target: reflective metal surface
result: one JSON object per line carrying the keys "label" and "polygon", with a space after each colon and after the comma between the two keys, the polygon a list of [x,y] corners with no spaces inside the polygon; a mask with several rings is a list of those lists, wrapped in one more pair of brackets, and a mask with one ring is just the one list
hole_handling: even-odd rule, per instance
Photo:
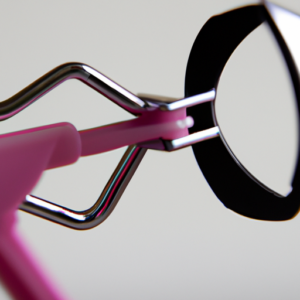
{"label": "reflective metal surface", "polygon": [[130,146],[125,153],[97,201],[91,208],[83,211],[74,211],[59,205],[50,202],[32,195],[28,195],[25,201],[20,207],[21,210],[54,222],[71,228],[81,230],[93,228],[103,222],[111,213],[115,207],[138,166],[147,150],[134,146]]}
{"label": "reflective metal surface", "polygon": [[214,138],[219,136],[220,131],[218,126],[198,132],[189,135],[178,139],[172,140],[169,141],[165,140],[163,142],[167,151],[172,151],[180,149],[191,145],[197,143]]}
{"label": "reflective metal surface", "polygon": [[[202,122],[205,118],[199,112],[206,113],[209,106],[214,109],[214,102],[216,95],[216,87],[219,74],[222,70],[218,64],[215,71],[213,67],[218,59],[224,60],[223,56],[212,57],[209,47],[205,47],[209,58],[214,58],[210,64],[205,57],[200,56],[199,51],[194,51],[197,57],[205,60],[204,64],[209,69],[199,68],[188,80],[198,88],[187,93],[188,97],[183,99],[178,99],[162,97],[156,97],[142,94],[138,97],[123,88],[94,69],[86,65],[78,63],[70,63],[62,65],[54,69],[12,97],[0,103],[0,121],[12,116],[20,111],[64,81],[73,78],[78,79],[102,94],[133,114],[139,114],[146,110],[150,111],[158,109],[166,111],[173,111],[181,108],[198,107],[199,111],[193,116]],[[76,229],[89,229],[103,222],[113,210],[134,173],[147,149],[153,149],[167,151],[172,151],[210,139],[221,136],[215,117],[213,122],[209,121],[203,128],[197,128],[192,134],[178,139],[170,140],[159,139],[142,143],[137,146],[129,147],[96,203],[90,209],[82,211],[74,211],[31,195],[27,196],[25,201],[19,209],[65,226]],[[296,37],[299,20],[297,16],[265,1],[264,5],[277,28],[273,31],[282,48],[289,66],[294,84],[298,87],[299,81],[298,73],[292,71],[295,65],[299,64],[298,56],[299,44]],[[250,6],[235,11],[250,17],[245,30],[245,36],[239,37],[240,32],[234,34],[230,30],[230,37],[237,40],[237,45],[233,41],[234,47],[228,52],[229,56],[235,48],[247,34],[263,22],[265,17],[261,14],[263,6]],[[252,217],[267,219],[283,219],[290,218],[291,213],[283,213],[284,216],[257,216],[252,213],[248,214]],[[208,37],[213,36],[214,41],[220,41],[209,31]],[[204,82],[212,80],[213,84],[205,86]],[[204,72],[202,80],[198,80],[200,72]],[[228,19],[226,25],[230,27],[232,18]],[[279,34],[283,35],[286,45],[281,40]],[[202,155],[201,159],[207,160],[207,155]],[[296,94],[299,99],[299,90],[295,89]],[[289,58],[290,50],[294,59]],[[204,86],[199,90],[200,81]],[[207,23],[214,22],[216,16]],[[225,52],[222,47],[217,47],[221,51]],[[201,43],[201,45],[210,45],[210,43]],[[212,143],[219,142],[216,138]],[[191,66],[198,66],[194,62]],[[209,78],[210,71],[213,76]],[[235,22],[232,28],[236,28]],[[223,34],[220,40],[224,39]],[[243,21],[243,17],[238,20]]]}
{"label": "reflective metal surface", "polygon": [[[170,111],[214,100],[216,95],[214,90],[184,99],[165,98],[153,99],[152,97],[140,98],[131,93],[91,67],[81,63],[66,63],[50,71],[18,93],[10,98],[0,103],[0,120],[4,120],[16,114],[63,82],[69,79],[77,79],[91,87],[123,108],[132,113],[137,115],[146,110],[155,110],[157,109]],[[150,146],[141,148],[136,146],[129,147],[96,203],[89,209],[82,211],[74,211],[69,209],[32,195],[27,195],[20,209],[32,214],[74,229],[89,229],[103,222],[110,214],[114,208],[138,166],[147,148],[172,151],[212,137],[217,133],[204,132],[183,138],[170,141],[159,140],[155,141],[156,147]]]}
{"label": "reflective metal surface", "polygon": [[[10,98],[0,103],[0,121],[9,118],[13,116],[44,95],[68,79],[77,79],[88,85],[126,110],[134,114],[138,114],[146,110],[147,103],[125,89],[94,69],[82,63],[66,63],[55,68]],[[27,212],[66,226],[76,229],[87,229],[95,226],[102,222],[107,218],[114,208],[135,171],[146,151],[135,146],[130,146],[126,152],[96,203],[88,210],[77,212],[50,202],[32,195],[28,195],[25,200],[20,209]]]}
{"label": "reflective metal surface", "polygon": [[[202,93],[189,97],[181,99],[166,97],[159,96],[146,94],[138,94],[139,98],[144,100],[148,103],[151,108],[155,106],[162,110],[167,111],[171,111],[182,108],[186,108],[208,102],[213,102],[216,97],[216,92],[214,88],[209,91]],[[180,149],[194,144],[203,141],[219,136],[220,132],[218,126],[212,128],[194,133],[184,137],[172,140],[159,139],[145,142],[138,145],[144,148],[156,150],[167,151],[172,151]]]}
{"label": "reflective metal surface", "polygon": [[[199,70],[192,76],[191,81],[198,87],[200,82],[211,79],[214,84],[205,86],[200,90],[196,90],[187,94],[188,98],[180,99],[142,95],[135,96],[94,69],[86,65],[78,63],[65,64],[54,69],[12,97],[0,104],[0,121],[12,116],[64,81],[73,78],[78,79],[99,92],[133,114],[140,114],[144,111],[160,110],[167,111],[173,111],[181,108],[196,107],[200,108],[193,117],[202,122],[206,118],[200,115],[207,111],[208,107],[213,108],[216,95],[215,85],[218,81],[218,76],[214,77],[222,68],[212,69],[218,56],[210,63],[203,57],[208,69],[204,73],[203,81],[198,80],[199,71],[203,72],[203,68]],[[27,196],[25,202],[20,206],[22,210],[74,229],[89,229],[103,222],[110,214],[114,208],[135,171],[147,149],[153,149],[165,151],[172,151],[207,140],[212,139],[221,135],[217,122],[209,122],[209,126],[198,128],[191,135],[172,140],[159,139],[145,142],[137,146],[129,147],[96,203],[90,209],[82,211],[74,211],[34,196]],[[250,31],[257,27],[263,20],[253,18],[253,14],[260,16],[262,6],[253,6],[239,10],[246,13],[254,25]],[[276,26],[280,23],[285,24],[285,22],[278,21],[287,17],[291,20],[296,20],[293,15],[286,16],[286,12],[280,12],[279,7],[271,6],[265,2],[272,18],[277,19]],[[287,38],[287,44],[293,48],[293,55],[298,46],[290,45],[295,40]],[[231,38],[236,38],[240,44],[240,36],[231,34]],[[208,77],[209,72],[212,72],[213,78]],[[201,158],[207,161],[207,154]],[[214,139],[211,143],[214,143],[220,139]],[[211,57],[211,51],[206,54]],[[198,50],[195,56],[199,57]]]}
{"label": "reflective metal surface", "polygon": [[63,82],[70,79],[77,79],[88,85],[126,110],[134,114],[137,114],[144,110],[147,105],[147,103],[114,82],[96,70],[82,63],[67,63],[53,69],[19,92],[5,101],[0,102],[0,120],[4,120],[11,117],[16,114]]}
{"label": "reflective metal surface", "polygon": [[182,148],[187,147],[191,145],[217,137],[220,135],[220,131],[218,126],[212,128],[197,132],[178,139],[170,140],[159,139],[146,142],[142,143],[139,144],[139,147],[156,150],[165,151],[173,151],[178,150]]}
{"label": "reflective metal surface", "polygon": [[165,97],[154,96],[145,94],[138,94],[139,98],[146,101],[150,107],[154,107],[164,111],[171,111],[176,110],[181,108],[185,108],[204,103],[214,101],[216,96],[215,88],[211,90],[200,94],[185,98],[181,99],[180,99]]}

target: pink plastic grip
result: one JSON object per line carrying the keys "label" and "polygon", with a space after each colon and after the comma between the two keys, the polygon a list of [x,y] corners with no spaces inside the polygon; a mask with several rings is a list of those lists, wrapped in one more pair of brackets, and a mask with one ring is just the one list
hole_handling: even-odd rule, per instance
{"label": "pink plastic grip", "polygon": [[44,170],[66,165],[73,163],[79,158],[81,151],[81,142],[79,134],[73,125],[66,123],[57,124],[26,130],[14,133],[5,134],[0,136],[0,164],[1,168],[0,177],[0,215],[3,215],[4,211],[17,210],[20,203],[24,200],[24,196],[31,192],[38,181],[41,175]]}
{"label": "pink plastic grip", "polygon": [[125,146],[140,143],[151,140],[162,138],[169,140],[179,138],[188,135],[188,131],[187,127],[180,127],[177,122],[186,119],[186,109],[180,109],[178,110],[169,112],[160,110],[145,112],[139,117],[135,119],[92,129],[85,130],[80,132],[82,144],[82,151],[81,156],[86,156],[116,149]]}
{"label": "pink plastic grip", "polygon": [[32,300],[58,300],[63,299],[55,290],[52,285],[39,269],[39,267],[31,257],[16,234],[14,225],[16,211],[26,195],[31,192],[44,170],[74,163],[79,158],[81,151],[81,142],[79,134],[73,125],[66,123],[62,123],[26,130],[19,132],[7,134],[0,136],[0,164],[1,168],[0,177],[0,275],[2,280],[15,299]]}
{"label": "pink plastic grip", "polygon": [[70,123],[62,123],[6,134],[0,136],[0,164],[1,168],[0,177],[0,275],[3,281],[16,299],[29,299],[36,300],[40,299],[55,300],[63,299],[55,291],[52,285],[45,278],[34,261],[27,252],[14,231],[14,220],[15,212],[24,198],[35,186],[44,170],[66,165],[76,162],[79,157],[104,152],[124,146],[159,138],[170,139],[178,138],[188,134],[187,128],[178,125],[178,121],[186,119],[186,112],[184,108],[173,112],[153,111],[144,113],[139,117],[132,120],[79,132]]}

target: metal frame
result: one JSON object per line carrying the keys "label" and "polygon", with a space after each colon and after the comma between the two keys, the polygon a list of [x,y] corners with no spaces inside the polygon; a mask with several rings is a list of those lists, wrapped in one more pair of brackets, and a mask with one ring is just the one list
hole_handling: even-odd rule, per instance
{"label": "metal frame", "polygon": [[[300,204],[298,199],[300,194],[294,183],[294,189],[283,202],[278,195],[258,182],[237,160],[227,144],[219,129],[215,114],[214,102],[218,83],[221,73],[228,59],[238,45],[247,35],[264,21],[269,23],[279,43],[289,67],[293,81],[297,98],[299,100],[299,79],[296,67],[288,47],[280,32],[274,19],[274,11],[279,12],[284,10],[265,1],[263,5],[253,5],[237,9],[211,18],[200,31],[192,50],[187,68],[186,83],[186,99],[176,99],[146,95],[134,95],[91,67],[78,63],[65,64],[54,69],[11,98],[1,103],[0,108],[0,119],[9,118],[64,81],[73,78],[78,79],[99,92],[134,115],[138,115],[146,111],[153,111],[157,110],[172,111],[177,109],[188,108],[187,112],[193,117],[196,122],[189,135],[175,140],[166,140],[160,139],[145,142],[129,148],[99,198],[93,206],[87,210],[81,211],[74,211],[34,196],[28,196],[19,209],[75,229],[86,229],[94,227],[104,221],[112,211],[115,206],[147,149],[154,149],[164,151],[173,151],[187,146],[192,145],[198,162],[204,175],[220,200],[229,208],[239,213],[252,218],[271,220],[283,220],[291,218],[298,212]],[[213,141],[202,144],[196,143],[212,139]],[[297,170],[294,181],[298,179]],[[218,53],[211,51],[218,48]]]}
{"label": "metal frame", "polygon": [[[164,111],[171,111],[213,101],[215,98],[215,89],[210,90],[191,97],[180,99],[138,95],[137,96],[122,87],[101,73],[89,66],[81,63],[66,63],[52,70],[10,98],[0,103],[0,121],[10,118],[65,81],[71,79],[75,79],[79,80],[111,100],[115,103],[134,115],[139,115],[146,111],[153,111],[158,109]],[[165,151],[173,151],[190,145],[195,143],[219,136],[219,129],[216,127],[205,131],[192,134],[185,137],[173,140],[165,140],[161,139],[131,146],[126,151],[100,196],[93,206],[86,210],[82,211],[75,211],[51,202],[33,195],[27,195],[26,198],[19,208],[24,211],[51,221],[74,229],[87,229],[95,227],[105,220],[113,210],[142,159],[147,149],[153,149]]]}
{"label": "metal frame", "polygon": [[83,211],[75,211],[59,205],[50,202],[32,195],[28,195],[23,203],[19,208],[24,211],[65,226],[74,229],[80,230],[93,228],[103,222],[111,213],[115,207],[140,163],[147,150],[136,146],[130,146],[125,153],[102,192],[100,196],[92,207]]}
{"label": "metal frame", "polygon": [[104,75],[87,65],[80,63],[67,63],[57,67],[50,71],[10,98],[0,103],[0,120],[4,120],[11,117],[22,110],[47,93],[65,81],[71,79],[77,79],[94,89],[114,102],[126,110],[134,114],[137,114],[146,109],[148,105],[147,103],[125,89]]}
{"label": "metal frame", "polygon": [[[171,114],[156,110],[170,111],[187,108],[196,121],[190,135],[172,140],[157,139],[129,147],[117,167],[97,201],[91,208],[83,211],[74,211],[29,194],[19,208],[27,212],[73,229],[88,229],[98,225],[110,215],[128,184],[148,148],[171,151],[192,145],[199,165],[212,188],[225,204],[235,211],[251,217],[273,220],[282,220],[292,217],[298,212],[300,204],[300,163],[298,162],[295,176],[293,181],[294,189],[283,201],[272,195],[245,172],[234,156],[219,130],[214,110],[214,102],[218,81],[223,68],[233,51],[244,38],[263,21],[268,21],[279,43],[289,67],[294,86],[299,110],[300,108],[300,85],[299,76],[300,56],[293,60],[293,52],[299,54],[283,37],[279,24],[281,9],[264,2],[264,6],[248,6],[214,17],[206,23],[196,40],[189,59],[186,81],[186,99],[165,99],[158,97],[137,97],[89,66],[78,63],[70,63],[57,67],[17,94],[0,104],[0,121],[13,116],[64,81],[72,78],[79,79],[131,113],[137,115],[154,111],[159,113],[163,120],[167,119]],[[17,236],[14,225],[15,205],[11,211],[11,198],[8,197],[2,208],[0,258],[0,275],[14,297],[21,299],[61,299],[60,295],[53,288],[50,282],[46,279]],[[184,114],[171,113],[173,122],[188,122],[188,118],[182,119]],[[161,122],[159,134],[151,135],[137,141],[144,141],[150,137],[157,138],[167,126]],[[145,127],[140,123],[134,123],[133,129],[138,128],[145,136]],[[160,121],[154,118],[155,114],[151,114],[150,124],[157,126]],[[205,143],[194,144],[206,140],[210,140]],[[186,126],[183,131],[182,137],[186,132]],[[180,130],[175,126],[176,134]],[[186,112],[182,109],[179,113]],[[108,133],[114,134],[115,130]]]}

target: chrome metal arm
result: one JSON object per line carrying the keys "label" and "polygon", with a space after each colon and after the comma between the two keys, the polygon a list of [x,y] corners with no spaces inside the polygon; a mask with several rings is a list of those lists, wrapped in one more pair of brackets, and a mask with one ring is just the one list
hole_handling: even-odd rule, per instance
{"label": "chrome metal arm", "polygon": [[162,140],[163,143],[166,151],[172,151],[180,149],[191,145],[217,137],[220,135],[220,131],[218,126],[190,134],[187,136],[180,138],[172,140]]}
{"label": "chrome metal arm", "polygon": [[147,105],[147,103],[114,82],[96,70],[82,63],[67,63],[53,69],[7,100],[0,102],[0,120],[4,120],[11,117],[16,114],[63,82],[69,79],[77,79],[88,85],[126,110],[134,114],[137,114],[144,110]]}
{"label": "chrome metal arm", "polygon": [[24,211],[43,218],[68,227],[71,228],[81,230],[93,228],[103,222],[111,213],[117,204],[125,189],[147,150],[134,146],[130,146],[125,153],[97,201],[91,208],[83,211],[74,211],[29,194],[19,208]]}
{"label": "chrome metal arm", "polygon": [[176,98],[157,96],[156,95],[144,94],[140,93],[136,95],[141,99],[147,102],[150,107],[153,107],[158,108],[161,110],[167,111],[171,111],[176,110],[181,108],[185,108],[208,102],[214,101],[216,97],[216,92],[214,88],[209,91],[189,97],[180,99]]}
{"label": "chrome metal arm", "polygon": [[[182,99],[162,98],[154,98],[150,96],[142,97],[138,97],[123,88],[91,67],[80,63],[67,63],[56,68],[46,74],[12,97],[0,103],[0,121],[8,118],[14,115],[63,82],[72,78],[80,80],[128,111],[134,114],[139,114],[146,110],[160,109],[170,111],[199,104],[215,100],[215,89],[189,98]],[[208,132],[195,134],[179,139],[170,141],[160,140],[154,141],[154,147],[151,141],[139,146],[130,146],[124,155],[118,166],[95,204],[89,209],[82,211],[75,211],[29,194],[20,207],[21,210],[74,229],[88,229],[96,226],[103,222],[110,214],[113,210],[130,180],[148,148],[171,151],[184,147],[196,142],[205,140],[218,135],[218,130],[213,129]]]}
{"label": "chrome metal arm", "polygon": [[[209,91],[190,97],[181,99],[147,94],[137,94],[141,100],[145,100],[151,108],[156,105],[159,109],[164,110],[170,111],[182,108],[185,108],[200,104],[207,102],[211,102],[215,100],[216,92],[214,88]],[[202,131],[193,133],[181,138],[170,140],[158,139],[141,143],[139,145],[140,147],[149,149],[165,151],[174,151],[194,144],[200,142],[217,137],[220,135],[219,127],[217,126]]]}
{"label": "chrome metal arm", "polygon": [[139,147],[143,148],[170,152],[184,148],[200,142],[214,138],[219,136],[220,135],[220,131],[218,126],[216,126],[208,129],[190,134],[184,137],[172,140],[157,139],[155,140],[149,141],[142,143],[139,144]]}

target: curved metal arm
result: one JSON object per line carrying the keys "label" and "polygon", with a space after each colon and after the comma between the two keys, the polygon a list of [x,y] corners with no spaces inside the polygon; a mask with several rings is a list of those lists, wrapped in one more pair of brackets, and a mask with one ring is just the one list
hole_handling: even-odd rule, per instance
{"label": "curved metal arm", "polygon": [[[44,95],[68,79],[77,79],[88,85],[126,110],[134,114],[138,114],[146,110],[147,103],[114,82],[94,69],[82,63],[67,63],[55,68],[10,98],[0,103],[0,121],[11,117],[19,112]],[[96,203],[92,207],[87,210],[77,212],[50,202],[32,195],[28,195],[25,201],[20,207],[20,209],[27,212],[74,229],[89,229],[101,223],[110,215],[134,173],[147,149],[142,149],[135,146],[130,146],[127,150],[119,164]]]}
{"label": "curved metal arm", "polygon": [[[203,102],[212,101],[215,97],[214,91],[210,91],[189,99],[181,99],[170,103],[146,101],[150,99],[141,99],[123,88],[94,69],[86,65],[79,63],[68,63],[57,67],[43,76],[9,99],[0,103],[0,121],[11,117],[66,80],[74,78],[83,82],[133,114],[141,114],[147,110],[153,110],[157,109],[166,110],[174,110],[188,106]],[[87,210],[81,211],[75,211],[50,202],[32,195],[28,195],[19,209],[65,226],[75,229],[88,229],[96,226],[102,222],[110,215],[138,166],[146,150],[136,146],[130,146],[126,152],[96,203],[92,207]],[[172,143],[172,148],[163,146],[161,150],[174,150],[187,145],[188,142],[179,140],[175,147]]]}
{"label": "curved metal arm", "polygon": [[74,211],[29,194],[19,208],[24,211],[43,218],[68,227],[74,229],[83,230],[92,228],[103,222],[111,213],[115,207],[147,150],[134,146],[130,146],[125,153],[97,201],[92,207],[87,210],[81,211]]}
{"label": "curved metal arm", "polygon": [[137,114],[145,110],[147,103],[114,82],[96,70],[82,63],[66,63],[55,68],[35,81],[25,88],[7,100],[0,102],[0,121],[11,117],[16,114],[63,82],[69,79],[77,79],[88,85],[126,110],[134,114]]}

